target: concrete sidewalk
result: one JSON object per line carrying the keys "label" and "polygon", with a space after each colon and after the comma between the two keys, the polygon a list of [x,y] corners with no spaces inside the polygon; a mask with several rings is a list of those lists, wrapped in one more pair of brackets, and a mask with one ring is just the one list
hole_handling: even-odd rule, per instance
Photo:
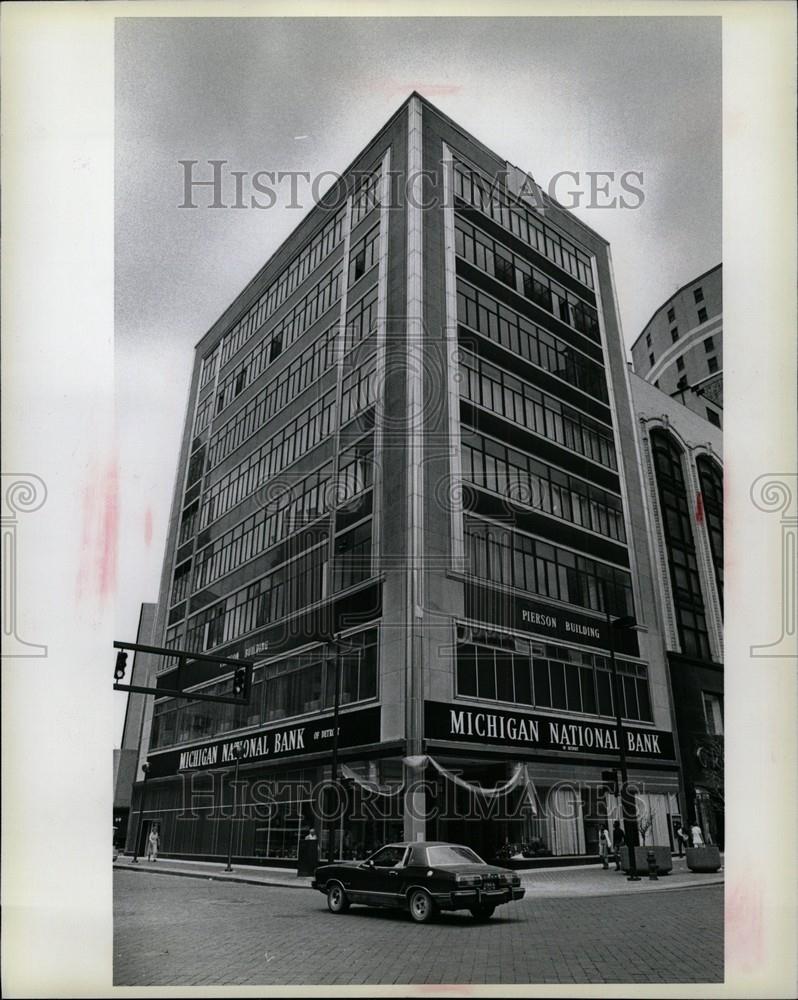
{"label": "concrete sidewalk", "polygon": [[[723,870],[712,874],[690,872],[686,867],[685,859],[673,857],[673,872],[654,881],[644,874],[639,882],[630,882],[624,874],[615,871],[613,867],[605,871],[597,864],[574,867],[551,867],[518,872],[529,898],[560,898],[614,895],[690,888],[724,883]],[[224,872],[225,865],[220,862],[189,861],[182,859],[159,858],[156,862],[149,862],[142,858],[134,865],[130,856],[120,855],[114,862],[114,868],[160,875],[170,875],[224,882],[242,883],[308,890],[311,886],[311,877],[298,877],[294,869],[239,865],[233,865],[233,872]]]}

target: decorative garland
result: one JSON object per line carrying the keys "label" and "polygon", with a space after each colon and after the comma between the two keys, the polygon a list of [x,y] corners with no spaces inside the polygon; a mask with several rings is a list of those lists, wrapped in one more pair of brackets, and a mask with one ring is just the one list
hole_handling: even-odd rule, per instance
{"label": "decorative garland", "polygon": [[537,815],[537,809],[534,784],[529,774],[527,765],[520,763],[515,766],[512,776],[505,784],[491,788],[485,788],[480,785],[470,783],[445,768],[430,755],[418,755],[404,758],[403,762],[412,769],[419,769],[432,765],[443,777],[473,794],[489,799],[505,796],[518,787],[522,787],[534,814]]}

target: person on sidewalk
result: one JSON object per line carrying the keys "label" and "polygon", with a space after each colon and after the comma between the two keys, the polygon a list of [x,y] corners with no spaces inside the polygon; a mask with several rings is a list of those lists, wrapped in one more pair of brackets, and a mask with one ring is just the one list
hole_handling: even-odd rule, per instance
{"label": "person on sidewalk", "polygon": [[704,841],[701,828],[697,821],[691,826],[691,838],[693,847],[697,847],[704,846]]}
{"label": "person on sidewalk", "polygon": [[157,857],[159,846],[159,834],[157,826],[153,826],[150,831],[148,838],[147,849],[147,860],[153,862],[157,861]]}
{"label": "person on sidewalk", "polygon": [[608,867],[609,856],[612,850],[612,843],[608,826],[604,825],[600,828],[599,837],[599,851],[603,869],[607,871]]}
{"label": "person on sidewalk", "polygon": [[684,851],[689,842],[689,837],[683,826],[680,824],[676,831],[676,835],[678,851],[678,855],[680,858],[684,856]]}
{"label": "person on sidewalk", "polygon": [[615,820],[613,824],[612,841],[616,864],[616,872],[621,870],[621,848],[625,843],[625,835],[619,820]]}

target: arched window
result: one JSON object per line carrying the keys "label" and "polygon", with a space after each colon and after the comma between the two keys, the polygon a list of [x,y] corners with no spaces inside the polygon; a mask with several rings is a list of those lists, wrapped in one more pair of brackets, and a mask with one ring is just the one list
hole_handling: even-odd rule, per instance
{"label": "arched window", "polygon": [[671,435],[663,431],[652,431],[651,444],[668,553],[669,570],[682,649],[685,654],[700,659],[710,660],[710,653],[703,598],[701,590],[691,518],[693,509],[692,498],[688,499],[682,467],[682,453]]}
{"label": "arched window", "polygon": [[706,455],[700,455],[696,461],[702,494],[702,500],[721,609],[723,608],[724,581],[723,577],[724,567],[723,500],[723,484],[722,471],[718,463]]}

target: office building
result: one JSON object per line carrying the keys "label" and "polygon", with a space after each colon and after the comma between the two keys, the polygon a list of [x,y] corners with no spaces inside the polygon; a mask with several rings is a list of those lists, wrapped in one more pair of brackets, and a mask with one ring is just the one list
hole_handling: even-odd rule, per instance
{"label": "office building", "polygon": [[718,265],[683,286],[657,309],[631,348],[635,373],[718,427],[722,426],[723,399],[722,384],[723,363],[722,344],[722,266]]}
{"label": "office building", "polygon": [[722,430],[634,374],[630,374],[633,403],[638,420],[644,481],[647,485],[652,562],[656,569],[663,634],[666,645],[688,815],[682,817],[685,823],[697,821],[709,843],[724,844],[723,640],[723,582],[724,564]]}
{"label": "office building", "polygon": [[[149,732],[143,832],[158,822],[163,853],[221,859],[230,844],[234,860],[292,864],[305,831],[316,828],[323,851],[354,858],[391,839],[432,837],[467,843],[490,857],[506,842],[532,843],[537,852],[573,858],[596,854],[599,825],[619,808],[601,775],[618,763],[608,617],[634,615],[638,630],[614,630],[624,742],[642,808],[651,821],[648,843],[667,844],[682,808],[665,645],[656,605],[659,579],[650,561],[645,490],[607,241],[540,193],[531,177],[496,155],[416,93],[398,110],[197,344],[165,558],[156,630],[163,646],[256,661],[250,702],[241,707],[166,697],[150,699],[145,729]],[[319,790],[331,777],[336,673],[340,676],[338,815],[326,824]],[[230,693],[230,672],[196,662],[185,678],[201,692]],[[174,662],[166,659],[157,678],[164,688],[174,681]],[[234,746],[242,747],[238,791],[231,786]],[[487,799],[481,791],[510,783],[504,794]]]}

